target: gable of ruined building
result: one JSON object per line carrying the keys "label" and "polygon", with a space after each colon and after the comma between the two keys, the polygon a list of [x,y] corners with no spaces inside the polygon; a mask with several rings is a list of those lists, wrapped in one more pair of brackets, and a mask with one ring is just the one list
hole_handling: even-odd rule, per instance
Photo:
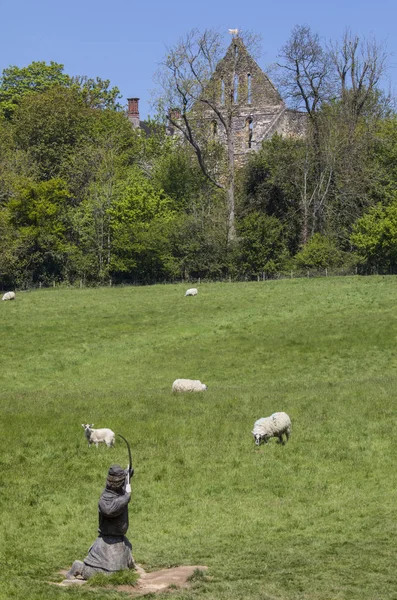
{"label": "gable of ruined building", "polygon": [[243,42],[240,38],[234,38],[225,55],[221,60],[216,67],[212,80],[218,82],[218,87],[220,90],[222,79],[228,88],[234,88],[234,82],[231,78],[237,77],[237,83],[239,91],[236,104],[240,107],[253,107],[257,109],[265,109],[270,106],[280,108],[285,105],[278,91],[269,78],[262,70],[253,58],[249,54]]}

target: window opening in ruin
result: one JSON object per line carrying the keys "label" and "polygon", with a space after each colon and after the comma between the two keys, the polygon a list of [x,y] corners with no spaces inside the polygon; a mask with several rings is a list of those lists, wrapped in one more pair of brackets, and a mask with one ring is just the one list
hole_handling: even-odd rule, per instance
{"label": "window opening in ruin", "polygon": [[238,47],[236,43],[234,46],[234,55],[236,59],[238,56]]}
{"label": "window opening in ruin", "polygon": [[234,90],[233,88],[234,103],[237,103],[238,101],[238,75],[235,75],[234,78]]}
{"label": "window opening in ruin", "polygon": [[215,137],[217,133],[217,121],[213,120],[212,122],[211,120],[211,131],[212,137]]}
{"label": "window opening in ruin", "polygon": [[221,104],[223,105],[225,102],[225,83],[223,79],[221,81]]}
{"label": "window opening in ruin", "polygon": [[251,74],[248,74],[247,77],[247,93],[248,99],[247,97],[248,104],[251,104],[252,97],[251,94]]}
{"label": "window opening in ruin", "polygon": [[251,148],[252,147],[253,127],[253,121],[252,117],[248,117],[246,121],[247,133],[247,144],[248,148]]}

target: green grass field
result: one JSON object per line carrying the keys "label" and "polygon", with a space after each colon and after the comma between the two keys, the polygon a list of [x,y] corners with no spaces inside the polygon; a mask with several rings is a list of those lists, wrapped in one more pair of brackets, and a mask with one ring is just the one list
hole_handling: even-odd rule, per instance
{"label": "green grass field", "polygon": [[[396,542],[397,532],[397,444],[395,431],[397,390],[397,279],[393,277],[356,277],[232,284],[202,284],[197,297],[185,298],[183,285],[97,289],[62,289],[18,293],[16,302],[0,302],[1,355],[0,360],[1,446],[0,505],[0,599],[119,599],[123,595],[110,589],[58,588],[46,582],[61,580],[57,571],[84,557],[97,532],[97,503],[111,463],[128,464],[126,447],[119,438],[114,449],[88,447],[81,424],[89,422],[119,432],[130,440],[135,468],[128,537],[132,543],[135,559],[148,570],[183,564],[208,565],[208,577],[198,577],[190,589],[173,591],[174,600],[397,600]],[[290,441],[282,447],[275,439],[257,449],[250,433],[255,420],[280,410],[291,415],[293,429]],[[209,386],[207,393],[175,396],[170,392],[172,381],[179,377],[199,378]]]}

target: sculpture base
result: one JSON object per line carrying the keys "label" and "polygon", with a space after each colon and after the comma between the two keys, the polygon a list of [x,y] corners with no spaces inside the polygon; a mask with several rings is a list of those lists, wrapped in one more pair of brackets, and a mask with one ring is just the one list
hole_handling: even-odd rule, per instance
{"label": "sculpture base", "polygon": [[[140,575],[138,581],[134,586],[128,585],[111,586],[118,591],[128,592],[131,597],[136,597],[144,595],[162,592],[166,590],[171,586],[178,588],[188,587],[190,578],[196,570],[203,571],[207,571],[208,567],[204,566],[182,566],[165,569],[153,572],[147,572],[137,564],[137,571]],[[62,587],[80,586],[88,582],[81,579],[75,579],[71,580],[65,579],[63,582],[53,584]],[[67,569],[60,573],[66,576]]]}

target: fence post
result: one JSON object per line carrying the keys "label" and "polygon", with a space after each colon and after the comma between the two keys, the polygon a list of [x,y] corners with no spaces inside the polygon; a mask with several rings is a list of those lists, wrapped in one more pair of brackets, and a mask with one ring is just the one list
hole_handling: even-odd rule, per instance
{"label": "fence post", "polygon": [[293,272],[291,269],[291,275],[290,276],[292,280],[293,277]]}
{"label": "fence post", "polygon": [[328,276],[327,269],[326,267],[325,272],[325,276],[327,277]]}
{"label": "fence post", "polygon": [[311,277],[310,276],[309,271],[307,271],[307,278]]}

